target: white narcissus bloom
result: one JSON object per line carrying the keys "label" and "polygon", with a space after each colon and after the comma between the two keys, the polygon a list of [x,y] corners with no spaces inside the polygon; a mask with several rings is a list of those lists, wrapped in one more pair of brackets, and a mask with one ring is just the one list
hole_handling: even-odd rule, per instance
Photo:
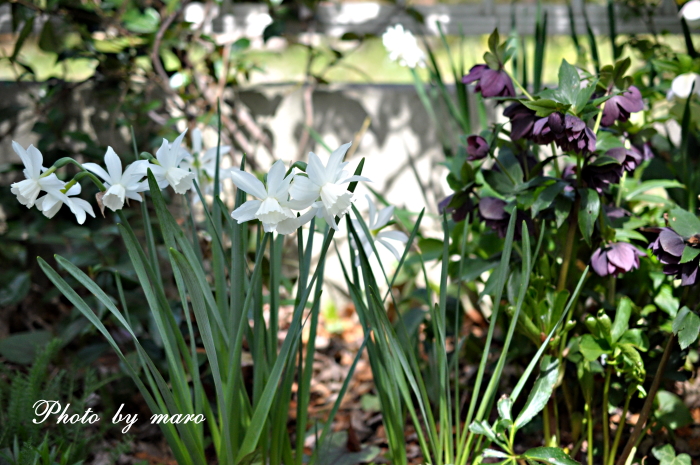
{"label": "white narcissus bloom", "polygon": [[48,191],[54,191],[58,192],[63,187],[63,183],[52,172],[50,175],[42,177],[41,173],[47,169],[43,167],[43,157],[40,151],[31,144],[26,150],[14,140],[12,144],[13,149],[21,159],[25,167],[23,173],[27,179],[11,184],[11,190],[12,194],[16,195],[19,202],[29,208],[33,207],[41,190]]}
{"label": "white narcissus bloom", "polygon": [[[386,207],[378,212],[375,205],[368,195],[366,197],[369,207],[369,220],[367,227],[372,237],[368,239],[358,219],[351,220],[360,240],[365,253],[368,258],[373,254],[373,250],[371,241],[383,245],[395,256],[397,260],[401,260],[401,253],[386,239],[397,241],[405,245],[408,241],[408,236],[404,233],[400,231],[379,231],[387,225],[393,215],[395,207],[391,206]],[[358,254],[355,261],[355,266],[360,266],[360,258]]]}
{"label": "white narcissus bloom", "polygon": [[156,158],[160,165],[152,164],[149,166],[161,190],[169,185],[171,185],[177,194],[183,194],[192,188],[195,175],[196,174],[180,167],[186,152],[182,150],[181,144],[187,130],[184,130],[171,144],[164,138],[162,144],[156,153]]}
{"label": "white narcissus bloom", "polygon": [[393,61],[398,61],[401,66],[407,66],[411,68],[418,66],[425,67],[425,55],[418,45],[416,38],[410,31],[404,30],[403,26],[399,24],[389,28],[382,36],[382,43],[389,53],[389,58]]}
{"label": "white narcissus bloom", "polygon": [[300,202],[312,202],[317,216],[324,218],[329,225],[337,230],[338,226],[335,221],[336,216],[341,217],[347,213],[353,200],[353,194],[347,190],[347,183],[358,181],[370,181],[367,177],[352,175],[344,169],[348,162],[341,162],[352,143],[347,143],[340,147],[331,154],[327,165],[324,166],[319,157],[311,151],[309,155],[309,161],[307,165],[306,176],[296,175],[290,190],[292,198]]}
{"label": "white narcissus bloom", "polygon": [[[670,99],[674,97],[685,98],[689,98],[692,88],[695,95],[700,95],[700,75],[691,72],[678,75],[672,82],[671,88],[667,94],[667,98]],[[694,90],[693,88],[693,84],[695,84]]]}
{"label": "white narcissus bloom", "polygon": [[690,26],[697,27],[700,23],[700,0],[691,0],[686,3],[682,7],[679,12],[679,17],[683,17]]}
{"label": "white narcissus bloom", "polygon": [[103,205],[114,211],[122,209],[126,198],[138,201],[142,200],[139,193],[148,189],[147,182],[140,181],[146,174],[148,166],[148,161],[144,160],[137,161],[127,166],[126,170],[122,171],[122,164],[120,158],[111,147],[108,147],[104,159],[107,170],[94,163],[84,163],[83,167],[87,170],[92,172],[104,180],[106,190],[102,198]]}
{"label": "white narcissus bloom", "polygon": [[286,170],[283,162],[279,159],[271,168],[267,176],[267,188],[263,183],[250,173],[239,170],[232,170],[231,174],[234,184],[240,189],[258,198],[260,200],[249,200],[231,213],[232,218],[236,219],[239,224],[250,220],[257,219],[261,221],[266,232],[277,232],[281,234],[289,234],[297,229],[302,223],[300,221],[309,221],[314,214],[308,212],[299,219],[291,209],[306,209],[312,202],[301,202],[288,199],[291,182],[296,176],[292,174],[285,177]]}
{"label": "white narcissus bloom", "polygon": [[[208,177],[207,181],[210,182],[214,180],[216,172],[216,164],[217,148],[215,147],[203,151],[202,138],[201,131],[196,127],[192,132],[192,154],[183,149],[185,153],[183,163],[181,164],[183,168],[188,168],[196,172],[200,184],[203,184],[204,174]],[[227,154],[231,151],[231,146],[219,146],[220,163],[226,153]],[[224,170],[220,169],[220,175],[222,178],[228,174],[228,170]]]}
{"label": "white narcissus bloom", "polygon": [[52,218],[60,210],[61,206],[65,203],[76,217],[79,224],[83,224],[86,219],[86,213],[91,215],[94,219],[95,215],[92,206],[86,201],[82,199],[72,197],[81,194],[81,184],[75,184],[65,193],[59,191],[51,190],[45,195],[37,199],[36,204],[37,208],[42,211],[47,218]]}

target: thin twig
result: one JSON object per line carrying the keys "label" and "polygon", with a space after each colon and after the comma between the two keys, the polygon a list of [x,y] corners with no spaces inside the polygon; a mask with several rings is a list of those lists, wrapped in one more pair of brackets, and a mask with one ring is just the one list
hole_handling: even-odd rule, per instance
{"label": "thin twig", "polygon": [[673,333],[669,337],[653,381],[648,393],[644,404],[634,428],[622,453],[618,459],[615,465],[625,465],[629,456],[636,444],[636,442],[646,425],[647,420],[651,412],[656,394],[659,388],[668,360],[669,360],[676,337]]}

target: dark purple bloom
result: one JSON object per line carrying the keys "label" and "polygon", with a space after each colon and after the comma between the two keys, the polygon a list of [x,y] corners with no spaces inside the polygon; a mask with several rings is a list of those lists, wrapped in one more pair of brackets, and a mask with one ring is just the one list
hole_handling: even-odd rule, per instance
{"label": "dark purple bloom", "polygon": [[635,151],[641,154],[643,161],[646,161],[654,158],[654,154],[652,150],[650,142],[646,142],[640,147],[636,145],[632,145],[631,150]]}
{"label": "dark purple bloom", "polygon": [[608,150],[605,155],[615,159],[620,163],[625,171],[632,172],[644,161],[644,157],[642,153],[636,149],[633,148],[629,149],[622,147],[616,147]]}
{"label": "dark purple bloom", "polygon": [[511,125],[511,131],[510,136],[512,141],[516,141],[522,138],[530,138],[532,135],[533,127],[535,122],[538,118],[533,110],[531,110],[522,104],[523,103],[516,102],[506,108],[503,113],[504,116],[510,119]]}
{"label": "dark purple bloom", "polygon": [[580,119],[572,115],[566,115],[556,112],[551,114],[547,117],[538,119],[534,124],[532,130],[532,140],[539,144],[544,145],[554,142],[564,151],[572,151],[580,154],[595,151],[596,139],[595,133]]}
{"label": "dark purple bloom", "polygon": [[680,263],[685,247],[688,246],[682,236],[678,235],[673,229],[665,227],[661,229],[657,237],[649,246],[653,253],[663,265],[663,272],[668,275],[673,275],[677,279],[681,279],[681,285],[686,286],[697,284],[698,279],[698,269],[700,265],[700,256],[686,263]]}
{"label": "dark purple bloom", "polygon": [[[510,214],[505,211],[506,202],[500,199],[492,197],[482,197],[479,202],[479,215],[488,227],[496,231],[500,238],[504,238],[506,235],[510,218]],[[522,221],[527,221],[530,232],[532,229],[532,222],[530,218],[521,211],[516,210],[517,214],[516,227],[514,233],[514,240],[520,240],[522,236]]]}
{"label": "dark purple bloom", "polygon": [[506,202],[500,199],[492,197],[482,197],[479,202],[479,215],[485,222],[487,226],[497,231],[500,237],[505,237],[509,220],[509,215],[504,209]]}
{"label": "dark purple bloom", "polygon": [[469,73],[462,78],[462,83],[467,84],[478,81],[474,91],[481,92],[482,96],[486,98],[491,97],[514,97],[515,93],[512,81],[504,69],[494,70],[484,64],[480,64],[472,67]]}
{"label": "dark purple bloom", "polygon": [[487,142],[483,137],[476,135],[472,135],[467,138],[467,148],[466,150],[468,155],[467,160],[472,161],[481,160],[487,156],[489,152],[489,146]]}
{"label": "dark purple bloom", "polygon": [[582,179],[586,182],[587,186],[594,189],[600,193],[609,185],[619,183],[624,170],[622,164],[612,162],[600,165],[589,164],[582,169]]}
{"label": "dark purple bloom", "polygon": [[601,125],[605,127],[610,126],[618,120],[622,122],[628,121],[631,113],[641,111],[644,107],[640,91],[634,86],[630,86],[626,91],[609,99],[605,104],[601,121]]}
{"label": "dark purple bloom", "polygon": [[[564,135],[557,140],[557,145],[565,151],[572,151],[580,154],[595,151],[596,143],[596,135],[582,120],[574,116],[566,114],[563,123],[563,129]],[[552,115],[550,115],[550,126],[552,123]],[[556,131],[560,130],[557,127]]]}
{"label": "dark purple bloom", "polygon": [[594,252],[591,258],[591,265],[595,272],[600,276],[605,276],[609,275],[618,276],[623,273],[639,268],[640,262],[638,257],[647,255],[642,252],[638,251],[634,246],[628,243],[621,242],[617,242],[598,249]]}
{"label": "dark purple bloom", "polygon": [[447,197],[440,202],[439,201],[438,208],[440,213],[446,212],[452,216],[453,221],[460,222],[464,220],[468,214],[472,212],[475,208],[475,206],[471,196],[473,188],[469,188],[454,194]]}
{"label": "dark purple bloom", "polygon": [[604,205],[603,207],[607,217],[611,219],[620,219],[631,216],[630,212],[620,207]]}

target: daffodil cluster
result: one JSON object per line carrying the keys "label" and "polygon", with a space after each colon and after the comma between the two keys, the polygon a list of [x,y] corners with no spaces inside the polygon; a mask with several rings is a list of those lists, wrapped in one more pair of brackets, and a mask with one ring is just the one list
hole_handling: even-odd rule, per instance
{"label": "daffodil cluster", "polygon": [[346,143],[333,152],[325,166],[317,155],[311,152],[305,172],[295,167],[288,171],[281,159],[274,163],[267,174],[265,184],[251,174],[241,170],[232,170],[231,175],[235,186],[258,199],[248,201],[232,212],[231,216],[240,223],[256,219],[261,221],[266,232],[276,232],[280,234],[290,234],[315,216],[322,218],[334,229],[339,229],[335,218],[344,216],[350,208],[353,200],[353,193],[348,190],[348,183],[359,181],[370,181],[365,177],[352,174],[344,168],[349,164],[342,161],[352,143]]}
{"label": "daffodil cluster", "polygon": [[[212,171],[210,159],[216,160],[216,148],[205,151],[198,160],[182,147],[186,129],[172,142],[164,139],[155,156],[148,160],[135,161],[124,168],[120,156],[109,146],[104,157],[104,167],[95,163],[80,164],[74,160],[68,158],[59,160],[52,168],[43,167],[43,154],[31,144],[26,150],[19,144],[13,141],[13,148],[25,166],[24,173],[26,179],[11,184],[11,192],[16,195],[19,202],[29,208],[36,206],[47,218],[52,218],[65,203],[75,215],[78,223],[83,224],[87,214],[95,216],[92,206],[86,201],[77,197],[82,189],[78,181],[86,176],[92,179],[101,191],[97,195],[98,204],[103,211],[105,207],[113,211],[121,210],[128,200],[141,201],[141,193],[149,189],[146,179],[149,168],[161,190],[171,185],[176,193],[184,194],[191,189],[197,175],[202,179]],[[55,170],[68,163],[76,164],[82,171],[71,181],[65,182],[56,177]],[[201,136],[196,129],[194,136],[195,153],[201,153]],[[228,153],[230,147],[221,147],[219,152]],[[40,192],[45,192],[44,196],[39,197]]]}

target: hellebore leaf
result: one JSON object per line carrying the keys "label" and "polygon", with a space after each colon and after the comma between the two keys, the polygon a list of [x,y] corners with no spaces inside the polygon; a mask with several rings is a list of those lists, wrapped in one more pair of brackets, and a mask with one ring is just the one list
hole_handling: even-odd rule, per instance
{"label": "hellebore leaf", "polygon": [[680,208],[674,208],[669,215],[669,224],[678,234],[685,237],[689,237],[694,235],[700,233],[700,220],[692,213]]}
{"label": "hellebore leaf", "polygon": [[552,465],[577,465],[578,463],[574,460],[561,449],[554,447],[540,447],[531,449],[521,455],[523,458],[539,462],[543,462]]}
{"label": "hellebore leaf", "polygon": [[686,349],[691,344],[695,342],[700,332],[700,317],[688,308],[685,306],[680,309],[673,322],[672,328],[674,333],[678,335],[679,343],[682,349]]}
{"label": "hellebore leaf", "polygon": [[528,423],[544,408],[550,397],[554,386],[558,378],[559,370],[559,364],[558,360],[547,356],[543,358],[541,365],[541,373],[534,385],[526,402],[525,406],[517,418],[514,424],[515,428],[520,428]]}
{"label": "hellebore leaf", "polygon": [[586,243],[590,245],[590,241],[599,212],[600,206],[600,200],[597,192],[592,189],[588,188],[586,189],[579,189],[579,193],[581,197],[581,201],[578,219],[580,229]]}

